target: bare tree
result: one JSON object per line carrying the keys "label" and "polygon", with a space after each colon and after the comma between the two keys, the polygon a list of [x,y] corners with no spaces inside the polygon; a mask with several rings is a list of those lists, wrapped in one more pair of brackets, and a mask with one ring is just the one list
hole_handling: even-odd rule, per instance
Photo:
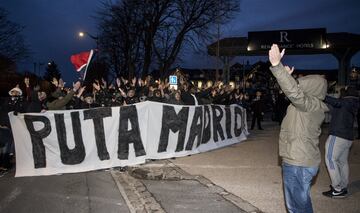
{"label": "bare tree", "polygon": [[196,47],[198,42],[207,40],[213,37],[211,31],[216,23],[224,23],[229,20],[239,9],[240,0],[230,0],[226,1],[212,0],[196,0],[190,1],[174,0],[173,6],[176,12],[173,13],[160,28],[156,36],[156,40],[154,43],[156,56],[158,60],[161,73],[167,72],[177,58],[180,51],[185,44],[191,45]]}
{"label": "bare tree", "polygon": [[0,7],[0,55],[13,61],[19,60],[24,58],[28,56],[29,52],[28,48],[26,46],[23,37],[20,32],[25,28],[9,20],[8,19],[8,12]]}
{"label": "bare tree", "polygon": [[154,39],[159,28],[161,26],[165,23],[166,19],[172,15],[175,10],[171,10],[173,1],[169,0],[165,0],[157,1],[146,0],[144,4],[143,16],[144,20],[144,29],[143,27],[144,33],[143,41],[144,51],[144,61],[142,73],[145,75],[148,73],[153,57],[153,45]]}
{"label": "bare tree", "polygon": [[130,78],[135,75],[142,63],[141,57],[142,39],[142,26],[143,18],[138,14],[141,14],[141,1],[135,0],[124,0],[117,4],[105,3],[104,5],[105,9],[99,13],[100,15],[100,26],[102,30],[100,34],[100,44],[103,52],[108,53],[110,60],[114,65],[114,70],[117,75],[123,74],[127,74]]}
{"label": "bare tree", "polygon": [[157,64],[162,74],[166,72],[172,65],[178,57],[179,53],[185,44],[196,46],[200,42],[208,39],[212,37],[211,30],[216,23],[224,23],[230,19],[234,13],[238,11],[239,7],[239,0],[228,0],[226,1],[216,0],[128,0],[125,0],[114,3],[109,2],[104,4],[104,9],[99,13],[100,27],[101,31],[100,36],[100,43],[103,51],[107,53],[109,61],[113,64],[116,73],[120,74],[119,70],[132,76],[137,72],[141,72],[146,76],[152,64]]}

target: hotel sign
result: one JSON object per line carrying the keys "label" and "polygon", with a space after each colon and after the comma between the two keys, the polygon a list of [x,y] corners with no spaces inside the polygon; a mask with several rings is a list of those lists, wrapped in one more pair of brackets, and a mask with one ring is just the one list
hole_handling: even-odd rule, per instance
{"label": "hotel sign", "polygon": [[280,48],[293,49],[322,49],[326,48],[326,28],[318,28],[316,29],[307,29],[289,30],[267,31],[248,32],[248,51],[265,50],[270,49],[272,44],[278,44]]}

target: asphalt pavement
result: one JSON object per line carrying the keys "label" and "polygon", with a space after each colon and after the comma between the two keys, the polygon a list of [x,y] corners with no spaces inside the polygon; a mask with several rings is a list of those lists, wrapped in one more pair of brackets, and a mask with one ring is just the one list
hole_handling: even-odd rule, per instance
{"label": "asphalt pavement", "polygon": [[6,175],[0,179],[0,212],[3,213],[90,213],[100,213],[105,212],[107,213],[130,212],[114,181],[113,177],[109,171],[94,171],[92,172],[48,176],[26,177],[14,178],[13,172]]}

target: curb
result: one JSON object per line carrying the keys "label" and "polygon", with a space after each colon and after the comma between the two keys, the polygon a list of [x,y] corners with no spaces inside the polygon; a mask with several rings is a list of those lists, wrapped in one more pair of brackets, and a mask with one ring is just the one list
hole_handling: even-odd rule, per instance
{"label": "curb", "polygon": [[170,161],[168,160],[156,160],[158,161],[150,162],[147,164],[129,167],[127,172],[122,173],[115,170],[111,170],[111,174],[117,185],[121,194],[124,198],[128,206],[131,213],[144,212],[166,212],[161,205],[156,200],[141,181],[145,179],[148,180],[195,180],[208,188],[212,192],[217,194],[236,206],[243,212],[250,213],[263,213],[261,210],[239,197],[227,191],[223,188],[215,184],[208,179],[200,175],[191,175]]}
{"label": "curb", "polygon": [[122,172],[111,170],[111,174],[118,187],[120,192],[124,199],[131,213],[149,212],[166,213],[165,211],[143,184],[143,183],[130,175],[126,172]]}

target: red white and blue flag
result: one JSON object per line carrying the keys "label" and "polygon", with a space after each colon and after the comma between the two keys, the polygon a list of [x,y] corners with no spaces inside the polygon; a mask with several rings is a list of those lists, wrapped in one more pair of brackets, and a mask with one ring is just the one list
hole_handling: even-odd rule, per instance
{"label": "red white and blue flag", "polygon": [[82,52],[78,54],[72,55],[70,59],[75,68],[77,72],[83,73],[82,75],[82,77],[84,81],[86,77],[86,73],[92,58],[94,54],[94,52],[95,51],[92,50],[88,51]]}

